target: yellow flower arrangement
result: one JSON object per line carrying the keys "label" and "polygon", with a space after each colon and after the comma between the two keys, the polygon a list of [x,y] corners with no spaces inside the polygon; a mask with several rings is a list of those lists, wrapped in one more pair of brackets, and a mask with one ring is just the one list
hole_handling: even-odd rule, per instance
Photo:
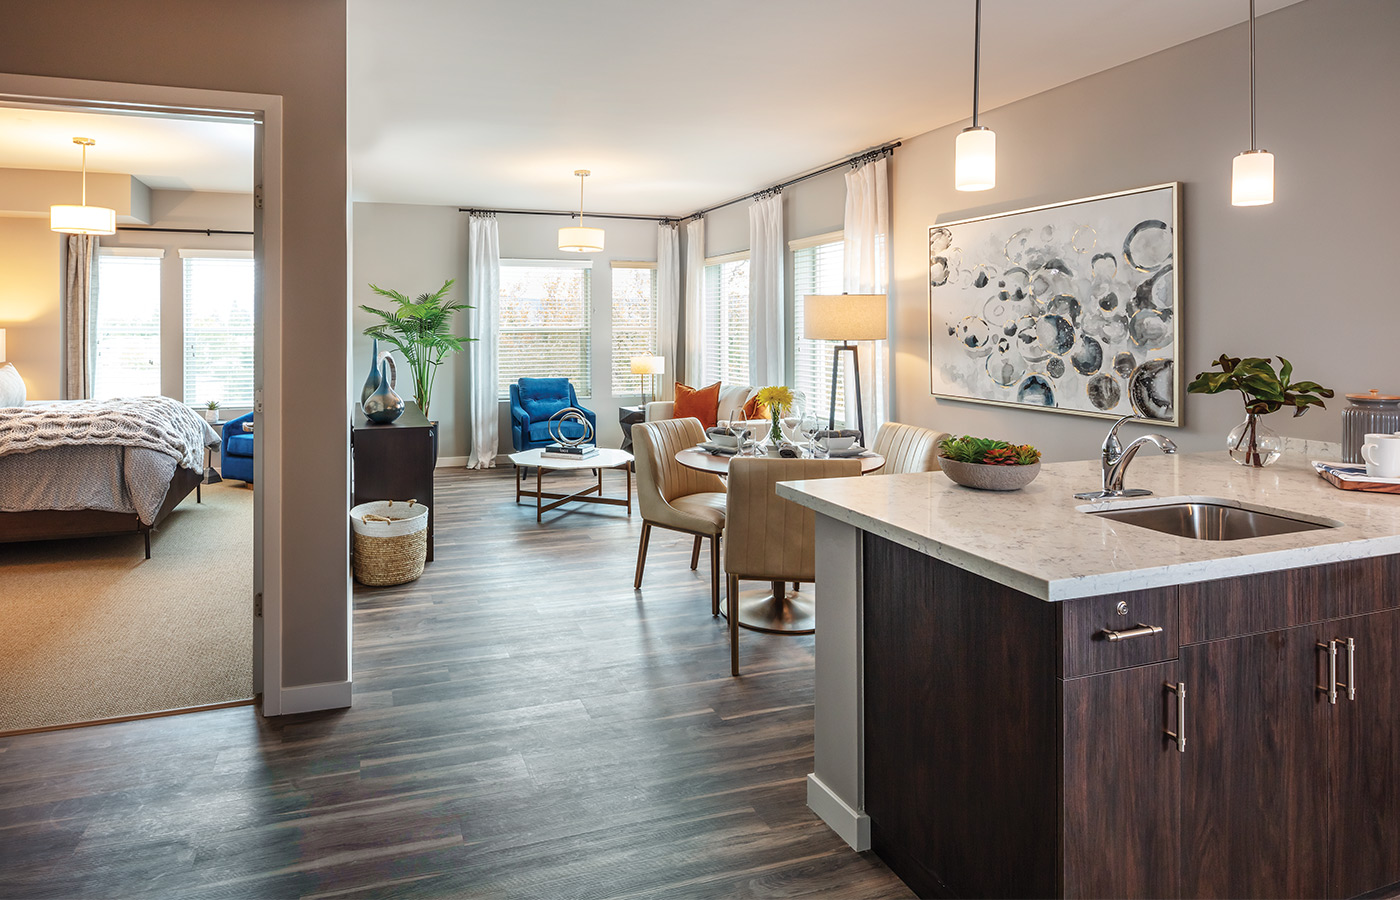
{"label": "yellow flower arrangement", "polygon": [[778,413],[786,413],[791,409],[795,401],[792,390],[785,386],[780,385],[764,387],[758,391],[757,398],[759,403]]}

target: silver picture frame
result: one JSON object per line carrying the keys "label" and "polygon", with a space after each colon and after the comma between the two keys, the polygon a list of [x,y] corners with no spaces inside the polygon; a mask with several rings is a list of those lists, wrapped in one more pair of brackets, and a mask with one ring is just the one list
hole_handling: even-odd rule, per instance
{"label": "silver picture frame", "polygon": [[930,225],[928,287],[930,394],[942,399],[1110,419],[1131,414],[1145,422],[1178,428],[1182,423],[1181,322],[1181,182],[1167,183]]}

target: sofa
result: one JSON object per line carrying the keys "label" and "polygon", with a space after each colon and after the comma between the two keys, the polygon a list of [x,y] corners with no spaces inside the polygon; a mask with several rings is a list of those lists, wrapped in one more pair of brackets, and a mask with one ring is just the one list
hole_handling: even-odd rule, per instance
{"label": "sofa", "polygon": [[[523,377],[509,386],[512,441],[516,452],[543,447],[555,441],[549,433],[549,419],[556,413],[568,407],[580,408],[593,430],[592,443],[596,443],[597,424],[595,413],[580,406],[574,387],[567,378],[537,378]],[[565,422],[560,429],[563,436],[572,439],[583,436],[583,426],[575,422]]]}
{"label": "sofa", "polygon": [[[717,421],[731,421],[742,420],[741,411],[746,402],[757,392],[758,388],[748,385],[722,385],[719,395]],[[645,412],[645,421],[657,421],[675,418],[674,411],[674,400],[660,400],[648,403]]]}
{"label": "sofa", "polygon": [[223,427],[220,451],[221,459],[220,473],[223,478],[239,480],[249,483],[254,481],[254,433],[244,431],[244,423],[254,423],[254,413],[250,412],[227,422]]}

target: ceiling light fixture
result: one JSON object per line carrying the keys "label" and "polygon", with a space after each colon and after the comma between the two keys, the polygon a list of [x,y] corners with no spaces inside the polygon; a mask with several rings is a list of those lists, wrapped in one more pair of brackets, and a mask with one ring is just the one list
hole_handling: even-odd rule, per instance
{"label": "ceiling light fixture", "polygon": [[1249,0],[1249,50],[1250,84],[1250,149],[1236,156],[1233,161],[1232,180],[1232,206],[1253,206],[1272,204],[1274,197],[1274,157],[1267,150],[1257,149],[1255,119],[1255,0]]}
{"label": "ceiling light fixture", "polygon": [[86,148],[95,145],[95,139],[83,137],[74,137],[72,142],[82,147],[82,205],[51,205],[51,230],[59,233],[97,235],[110,235],[116,232],[116,217],[115,210],[102,207],[91,207],[86,204]]}
{"label": "ceiling light fixture", "polygon": [[996,163],[995,132],[978,124],[980,97],[980,56],[981,0],[976,0],[976,21],[975,28],[973,106],[972,124],[957,135],[955,146],[955,186],[958,191],[980,191],[995,188],[996,176]]}
{"label": "ceiling light fixture", "polygon": [[584,190],[584,179],[591,174],[589,170],[577,170],[573,173],[580,178],[580,199],[579,226],[561,227],[558,231],[558,247],[561,251],[582,252],[601,252],[604,248],[604,229],[583,226]]}

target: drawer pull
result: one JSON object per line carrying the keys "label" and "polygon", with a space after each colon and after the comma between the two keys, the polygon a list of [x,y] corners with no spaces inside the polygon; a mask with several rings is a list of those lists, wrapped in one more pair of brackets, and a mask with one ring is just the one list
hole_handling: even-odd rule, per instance
{"label": "drawer pull", "polygon": [[1355,678],[1356,680],[1355,663],[1356,650],[1354,638],[1337,638],[1335,644],[1341,645],[1344,641],[1347,654],[1347,681],[1343,683],[1338,682],[1338,688],[1346,688],[1348,700],[1355,701],[1356,697]]}
{"label": "drawer pull", "polygon": [[1139,623],[1136,627],[1130,629],[1118,630],[1105,629],[1101,632],[1109,642],[1114,642],[1160,634],[1164,629],[1160,626]]}
{"label": "drawer pull", "polygon": [[1328,683],[1324,685],[1317,685],[1317,690],[1327,695],[1329,703],[1333,705],[1337,704],[1339,681],[1338,683],[1337,667],[1338,643],[1335,639],[1327,642],[1316,642],[1316,647],[1326,651],[1328,655]]}
{"label": "drawer pull", "polygon": [[1176,683],[1166,682],[1164,686],[1168,691],[1177,695],[1177,731],[1164,730],[1165,735],[1174,741],[1180,753],[1186,753],[1186,684],[1182,682]]}

